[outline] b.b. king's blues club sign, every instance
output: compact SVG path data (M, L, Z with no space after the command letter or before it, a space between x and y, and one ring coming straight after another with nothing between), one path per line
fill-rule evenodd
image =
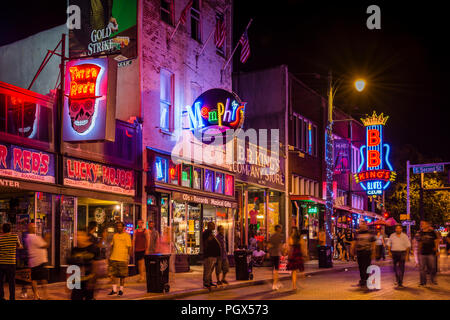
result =
M375 110L372 115L361 120L366 128L366 144L360 148L360 152L362 160L357 172L354 176L356 182L359 183L369 196L377 195L381 195L386 188L395 180L396 174L393 170L392 166L389 161L390 148L389 144L383 143L383 128L389 117L382 114L377 116Z

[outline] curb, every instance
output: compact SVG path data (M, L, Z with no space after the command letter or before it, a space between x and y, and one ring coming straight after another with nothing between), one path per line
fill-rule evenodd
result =
M133 300L172 300L186 297L194 295L203 294L209 293L209 290L204 288L200 289L195 289L159 295L139 298ZM268 283L272 281L272 279L265 279L263 280L249 280L238 283L228 285L224 288L213 290L214 291L219 291L230 290L240 288L253 286L260 285ZM346 269L354 269L358 268L358 265L353 265L351 266L341 267L305 272L305 276L312 275L325 274L342 272ZM278 281L288 280L292 278L289 276L280 276Z

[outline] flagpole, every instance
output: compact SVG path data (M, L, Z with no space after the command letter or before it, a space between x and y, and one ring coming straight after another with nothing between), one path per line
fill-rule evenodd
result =
M175 28L175 29L172 34L168 42L170 42L173 38L181 22L181 20L179 20Z
M238 47L240 43L239 41L238 41L230 57L223 68L221 69L224 70L227 68L227 67L232 58L233 58L234 54ZM250 19L250 20L246 28L239 39L241 38L243 34L247 31L251 24L253 20L254 19Z
M214 33L216 28L214 27L207 40L204 44L200 52L197 56L197 57L201 56L205 49L207 44L211 38L213 33ZM230 5L227 5L227 6L224 11L225 12L229 9Z

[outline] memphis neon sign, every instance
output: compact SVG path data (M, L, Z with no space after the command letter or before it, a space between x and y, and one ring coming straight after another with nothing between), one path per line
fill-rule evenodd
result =
M361 185L368 195L381 195L385 189L389 186L391 182L395 181L396 175L389 161L390 145L383 143L383 128L389 117L384 117L382 113L377 117L375 110L371 116L361 120L366 128L366 144L360 148L360 152L362 161L355 176L354 174L355 181Z
M237 95L222 89L212 89L205 92L195 100L192 106L187 106L186 110L189 120L190 130L204 130L212 127L217 128L222 131L229 129L236 129L242 126L244 119L246 103L241 101Z

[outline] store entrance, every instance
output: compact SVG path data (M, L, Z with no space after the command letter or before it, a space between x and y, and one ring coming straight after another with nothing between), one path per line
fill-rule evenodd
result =
M48 260L51 265L54 265L54 254L52 238L53 230L55 205L59 198L51 194L39 192L27 191L20 191L12 189L2 189L0 196L0 226L4 223L10 223L12 228L12 232L17 234L23 244L28 232L28 224L32 222L36 224L36 233L51 242L48 250ZM22 255L22 251L18 251L18 267L25 267L26 257Z

